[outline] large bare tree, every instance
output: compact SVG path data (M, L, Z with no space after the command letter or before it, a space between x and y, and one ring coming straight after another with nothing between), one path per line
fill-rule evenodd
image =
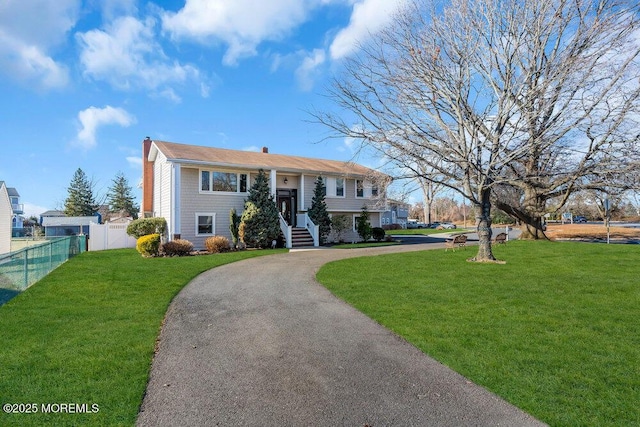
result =
M421 170L436 171L428 177L462 194L475 208L480 245L475 260L494 260L491 248L491 209L494 204L522 221L524 238L544 237L540 218L551 209L559 209L574 191L624 183L619 178L638 164L639 72L640 36L638 31L640 12L637 0L458 0L445 1L411 0L390 25L345 63L345 73L335 80L329 94L341 111L313 113L317 120L331 128L335 136L358 138L369 147L422 177Z

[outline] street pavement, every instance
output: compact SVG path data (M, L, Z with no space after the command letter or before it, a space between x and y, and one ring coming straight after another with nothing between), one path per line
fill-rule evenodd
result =
M315 281L315 272L326 262L350 257L443 247L443 242L352 250L337 249L299 250L288 253L255 258L215 268L200 275L184 288L171 304L161 332L146 394L137 422L138 426L479 426L539 426L544 424L427 356L412 345L335 297Z

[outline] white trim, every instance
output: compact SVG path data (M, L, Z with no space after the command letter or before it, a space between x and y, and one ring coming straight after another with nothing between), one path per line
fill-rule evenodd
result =
M212 212L196 212L195 215L195 236L211 236L215 235L216 231L216 213ZM198 221L199 217L206 217L208 216L212 217L212 232L210 233L199 233L199 225Z
M304 192L305 186L305 175L301 173L300 177L299 186L299 192L300 192L298 200L299 202L299 207L298 211L305 211L304 205L304 201L305 191Z
M272 169L271 171L270 169L270 186L271 194L275 200L276 196L277 178L277 173L276 169Z
M251 186L250 179L250 173L246 171L230 170L228 171L216 169L202 168L198 168L198 190L199 194L224 194L228 195L247 194ZM236 174L236 191L217 191L213 190L213 177L214 173ZM209 172L209 178L208 182L210 190L202 190L202 172ZM246 191L240 191L241 183L241 176L246 174Z
M173 189L171 199L171 212L173 212L171 218L172 226L171 225L172 233L168 236L169 240L173 240L173 235L177 234L181 234L181 185L181 165L172 163L172 185Z

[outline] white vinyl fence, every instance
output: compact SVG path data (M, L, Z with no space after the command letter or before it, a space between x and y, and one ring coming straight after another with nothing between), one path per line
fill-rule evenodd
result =
M114 223L100 224L90 223L89 240L88 247L89 251L95 251L122 248L136 248L136 239L126 233L128 223Z

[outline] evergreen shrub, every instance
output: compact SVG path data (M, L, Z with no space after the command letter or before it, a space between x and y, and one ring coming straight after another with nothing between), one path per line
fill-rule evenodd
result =
M146 257L158 256L160 247L160 234L155 233L142 236L137 239L136 248L139 253Z
M386 233L384 229L379 227L372 227L371 232L373 239L379 242L383 240L385 236Z
M127 234L136 238L137 239L143 236L153 234L165 235L167 227L166 219L160 217L155 217L153 218L143 218L135 220L130 223L127 228Z

